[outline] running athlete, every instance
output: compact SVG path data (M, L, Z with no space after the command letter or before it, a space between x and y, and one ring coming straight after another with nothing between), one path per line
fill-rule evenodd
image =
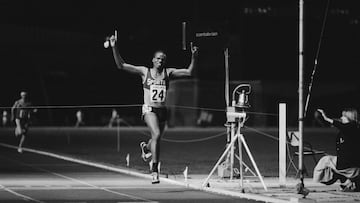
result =
M15 131L15 135L16 137L20 137L20 141L18 147L18 152L22 154L22 147L26 137L28 130L30 118L30 111L29 107L31 106L31 102L28 100L28 96L27 92L22 91L20 94L21 98L16 101L15 102L11 109L11 117L13 121L14 121L16 126Z
M167 119L167 109L165 105L170 78L185 76L191 76L196 65L196 61L198 48L191 45L191 61L188 67L179 69L175 68L165 68L166 54L162 51L156 51L152 59L153 67L149 68L144 66L137 66L126 63L120 55L116 45L116 36L112 35L109 39L113 54L116 64L119 69L138 74L141 76L142 80L144 96L144 103L142 107L142 117L149 129L152 137L147 142L141 142L140 145L142 152L142 157L145 162L151 159L152 163L151 171L152 169L152 183L154 184L159 183L159 176L158 167L160 152L160 141L162 134L163 134Z

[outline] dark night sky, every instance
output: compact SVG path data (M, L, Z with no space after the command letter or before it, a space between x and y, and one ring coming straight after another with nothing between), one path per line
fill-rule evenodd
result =
M0 106L10 106L22 88L28 89L32 94L34 99L39 105L134 104L142 102L140 80L138 76L116 70L110 50L103 49L103 39L117 28L119 37L119 48L124 58L130 63L138 65L150 65L152 53L157 49L165 49L168 53L168 65L183 67L189 63L189 53L181 49L181 22L187 22L187 38L200 46L199 65L195 78L200 80L222 82L224 77L223 68L224 64L223 49L228 46L230 50L230 71L232 80L258 80L266 82L292 82L296 87L298 78L298 1L290 0L191 1L140 1L136 0L86 1L16 1L5 0L0 2L0 23L2 27L0 35L1 72L2 78L0 85L2 94ZM326 6L330 1L319 57L319 65L315 76L314 91L320 82L333 85L351 82L356 85L355 90L359 94L357 70L359 66L360 22L358 0L339 1L329 0L305 1L305 82L309 81L313 68ZM194 33L203 31L218 31L221 37L206 39L195 38ZM263 14L261 9L268 11Z

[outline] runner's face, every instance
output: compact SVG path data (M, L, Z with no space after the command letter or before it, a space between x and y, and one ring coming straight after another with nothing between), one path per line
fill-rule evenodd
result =
M161 52L156 52L158 53L155 53L153 60L152 60L154 68L158 68L162 67L165 63L166 59L166 55L165 54Z
M25 92L21 92L20 94L21 98L25 100L27 96L27 93Z

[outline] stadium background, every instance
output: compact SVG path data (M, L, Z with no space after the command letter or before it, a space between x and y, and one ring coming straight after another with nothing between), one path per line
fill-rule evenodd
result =
M224 48L230 48L230 79L233 85L248 81L254 87L251 95L252 112L276 114L279 102L288 103L289 125L297 125L298 53L298 1L269 1L265 0L251 1L239 1L204 2L200 1L98 1L94 2L76 1L1 1L0 6L0 40L1 72L0 89L1 95L0 106L5 107L11 106L21 90L25 89L30 92L33 103L40 106L55 106L38 111L34 125L74 125L76 108L56 109L56 106L77 105L130 105L142 103L140 77L116 69L110 50L103 49L103 39L117 28L119 36L119 48L124 58L130 63L142 65L150 65L153 51L160 48L168 51L168 66L186 66L189 61L189 51L183 51L181 41L182 22L187 22L187 39L200 47L199 65L194 77L174 81L169 92L170 105L222 110L225 106L224 91ZM322 40L319 58L319 65L315 77L309 112L305 125L314 125L312 114L314 109L320 107L327 109L331 116L337 116L342 108L346 106L359 107L359 85L357 73L359 53L360 31L358 1L331 1ZM307 87L313 67L320 36L327 0L305 2L305 89ZM188 110L173 108L170 126L195 126L201 109ZM87 125L105 125L112 111L107 108L83 108ZM122 117L133 125L142 125L139 107L117 108ZM256 115L250 115L249 125L260 126L276 125L277 119ZM214 111L214 120L208 125L221 126L225 120L223 112ZM196 32L219 32L217 37L195 38Z

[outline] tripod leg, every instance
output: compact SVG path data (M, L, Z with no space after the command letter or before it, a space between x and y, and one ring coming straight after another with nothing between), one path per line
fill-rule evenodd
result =
M231 145L230 158L230 180L232 180L234 175L234 154L235 144L234 144L236 139L235 138L235 123L232 123L231 126L231 138L232 142L234 140L233 144Z
M237 137L238 143L239 158L240 176L240 187L243 188L243 165L242 161L243 163L242 149L242 145L240 137L239 136Z
M245 162L242 162L243 167L245 168L244 172L245 172L249 171L253 176L257 176L255 172L252 170L251 169ZM240 155L235 154L235 157L240 161L241 160L239 156Z
M267 190L267 188L261 175L252 155L250 151L242 134L240 134L240 138L242 142L243 146L244 145L246 152L247 152L250 159L261 182L266 192Z
M205 180L202 185L204 188L207 185L210 178L215 171L218 166L231 148L235 141L238 136L239 135L235 135L234 139L232 140L231 141L222 155L218 160L217 162L208 176Z

